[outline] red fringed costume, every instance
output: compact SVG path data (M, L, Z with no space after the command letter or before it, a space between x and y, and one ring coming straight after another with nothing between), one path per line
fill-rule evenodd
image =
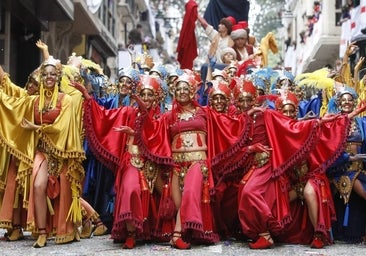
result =
M179 119L176 106L173 111L165 113L159 120L154 120L141 118L141 137L139 143L145 156L153 161L160 163L170 163L174 164L174 172L184 178L180 179L183 190L180 211L183 237L189 232L192 236L193 242L217 242L219 239L215 227L211 206L211 198L214 186L213 174L211 171L211 162L214 156L217 156L219 152L226 151L226 154L219 157L223 160L227 159L236 151L243 147L248 140L246 126L246 118L232 118L224 114L219 114L210 110L199 107L192 117L185 119ZM203 151L189 151L190 145L194 145L200 148L207 148ZM179 156L185 156L191 159L183 160ZM202 159L192 159L198 154Z
M121 132L113 131L112 127L128 126L134 129L136 118L139 114L139 109L131 107L126 107L115 109L106 109L98 104L93 100L86 100L84 104L84 122L86 134L91 148L102 163L111 169L115 175L115 190L116 196L114 210L114 219L112 231L112 238L116 240L125 240L128 234L126 228L126 221L131 221L136 229L136 239L151 239L155 234L158 210L157 208L159 201L155 198L154 187L157 175L161 175L159 168L152 163L141 156L134 137ZM153 119L157 111L155 108L148 113Z
M239 216L243 233L251 239L257 239L260 233L270 232L274 236L281 234L284 230L285 225L292 220L288 199L289 180L286 173L294 166L308 159L319 168L313 168L314 172L324 172L328 165L332 163L342 150L345 140L345 134L338 131L346 131L348 126L348 118L341 117L332 122L319 124L319 120L311 120L300 122L290 119L277 112L267 109L264 113L258 112L253 115L251 129L252 144L261 143L272 148L271 155L259 154L253 154L249 156L245 149L228 162L220 161L215 161L213 166L219 177L229 176L242 165L244 174L239 190ZM328 226L326 222L323 229Z

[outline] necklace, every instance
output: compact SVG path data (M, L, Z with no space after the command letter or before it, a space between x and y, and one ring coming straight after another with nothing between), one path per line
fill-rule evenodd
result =
M45 88L44 93L45 97L47 98L51 98L53 94L53 91L46 89Z
M196 112L195 108L193 111L187 111L180 113L178 113L178 118L179 120L183 120L187 121L191 119L195 116Z
M44 113L48 112L52 109L51 102L49 103L46 105L46 103L42 110L42 113Z

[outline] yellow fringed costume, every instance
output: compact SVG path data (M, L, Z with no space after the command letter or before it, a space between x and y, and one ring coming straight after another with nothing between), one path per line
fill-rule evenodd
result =
M51 214L53 209L56 215L51 218L52 221L49 232L56 233L56 243L64 243L72 241L77 237L77 232L75 228L75 224L81 224L81 208L79 200L84 173L82 162L85 158L85 154L82 148L80 133L80 117L75 113L76 109L73 105L73 100L71 96L65 94L57 100L60 105L60 112L52 124L42 124L42 128L36 131L25 130L20 124L24 118L34 123L38 110L37 111L39 96L30 96L21 94L17 97L10 97L2 90L0 93L0 145L13 155L20 161L17 175L17 179L19 186L23 191L23 206L28 208L27 229L31 231L37 232L34 217L34 205L32 201L32 189L33 177L40 165L37 165L39 156L48 160L53 159L62 166L58 172L60 183L60 192L58 197L52 201L54 209L49 205ZM1 81L1 85L10 82L9 78L5 75Z

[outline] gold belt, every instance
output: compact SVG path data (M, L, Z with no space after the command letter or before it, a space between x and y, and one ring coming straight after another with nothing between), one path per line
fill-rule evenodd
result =
M254 157L257 167L261 167L265 165L268 161L270 156L270 154L265 152L260 152L262 153L256 153Z
M357 160L359 161L353 161L349 167L348 170L352 171L361 170L362 170L362 160Z
M190 162L194 161L205 160L207 159L206 152L204 151L195 151L191 152L177 152L172 154L173 156L173 160L176 162Z
M346 152L352 154L357 154L357 150L353 147L351 146L355 146L360 147L362 146L362 143L360 142L347 142L346 148Z

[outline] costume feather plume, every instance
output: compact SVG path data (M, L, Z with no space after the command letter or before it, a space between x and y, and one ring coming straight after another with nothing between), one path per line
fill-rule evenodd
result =
M84 59L84 57L81 61L82 65L83 66L93 71L95 71L99 74L103 74L103 71L99 64L96 63L88 59Z
M299 86L310 86L315 87L321 89L332 88L334 84L334 79L328 77L330 71L326 68L322 68L313 72L300 74L295 77L295 83Z

